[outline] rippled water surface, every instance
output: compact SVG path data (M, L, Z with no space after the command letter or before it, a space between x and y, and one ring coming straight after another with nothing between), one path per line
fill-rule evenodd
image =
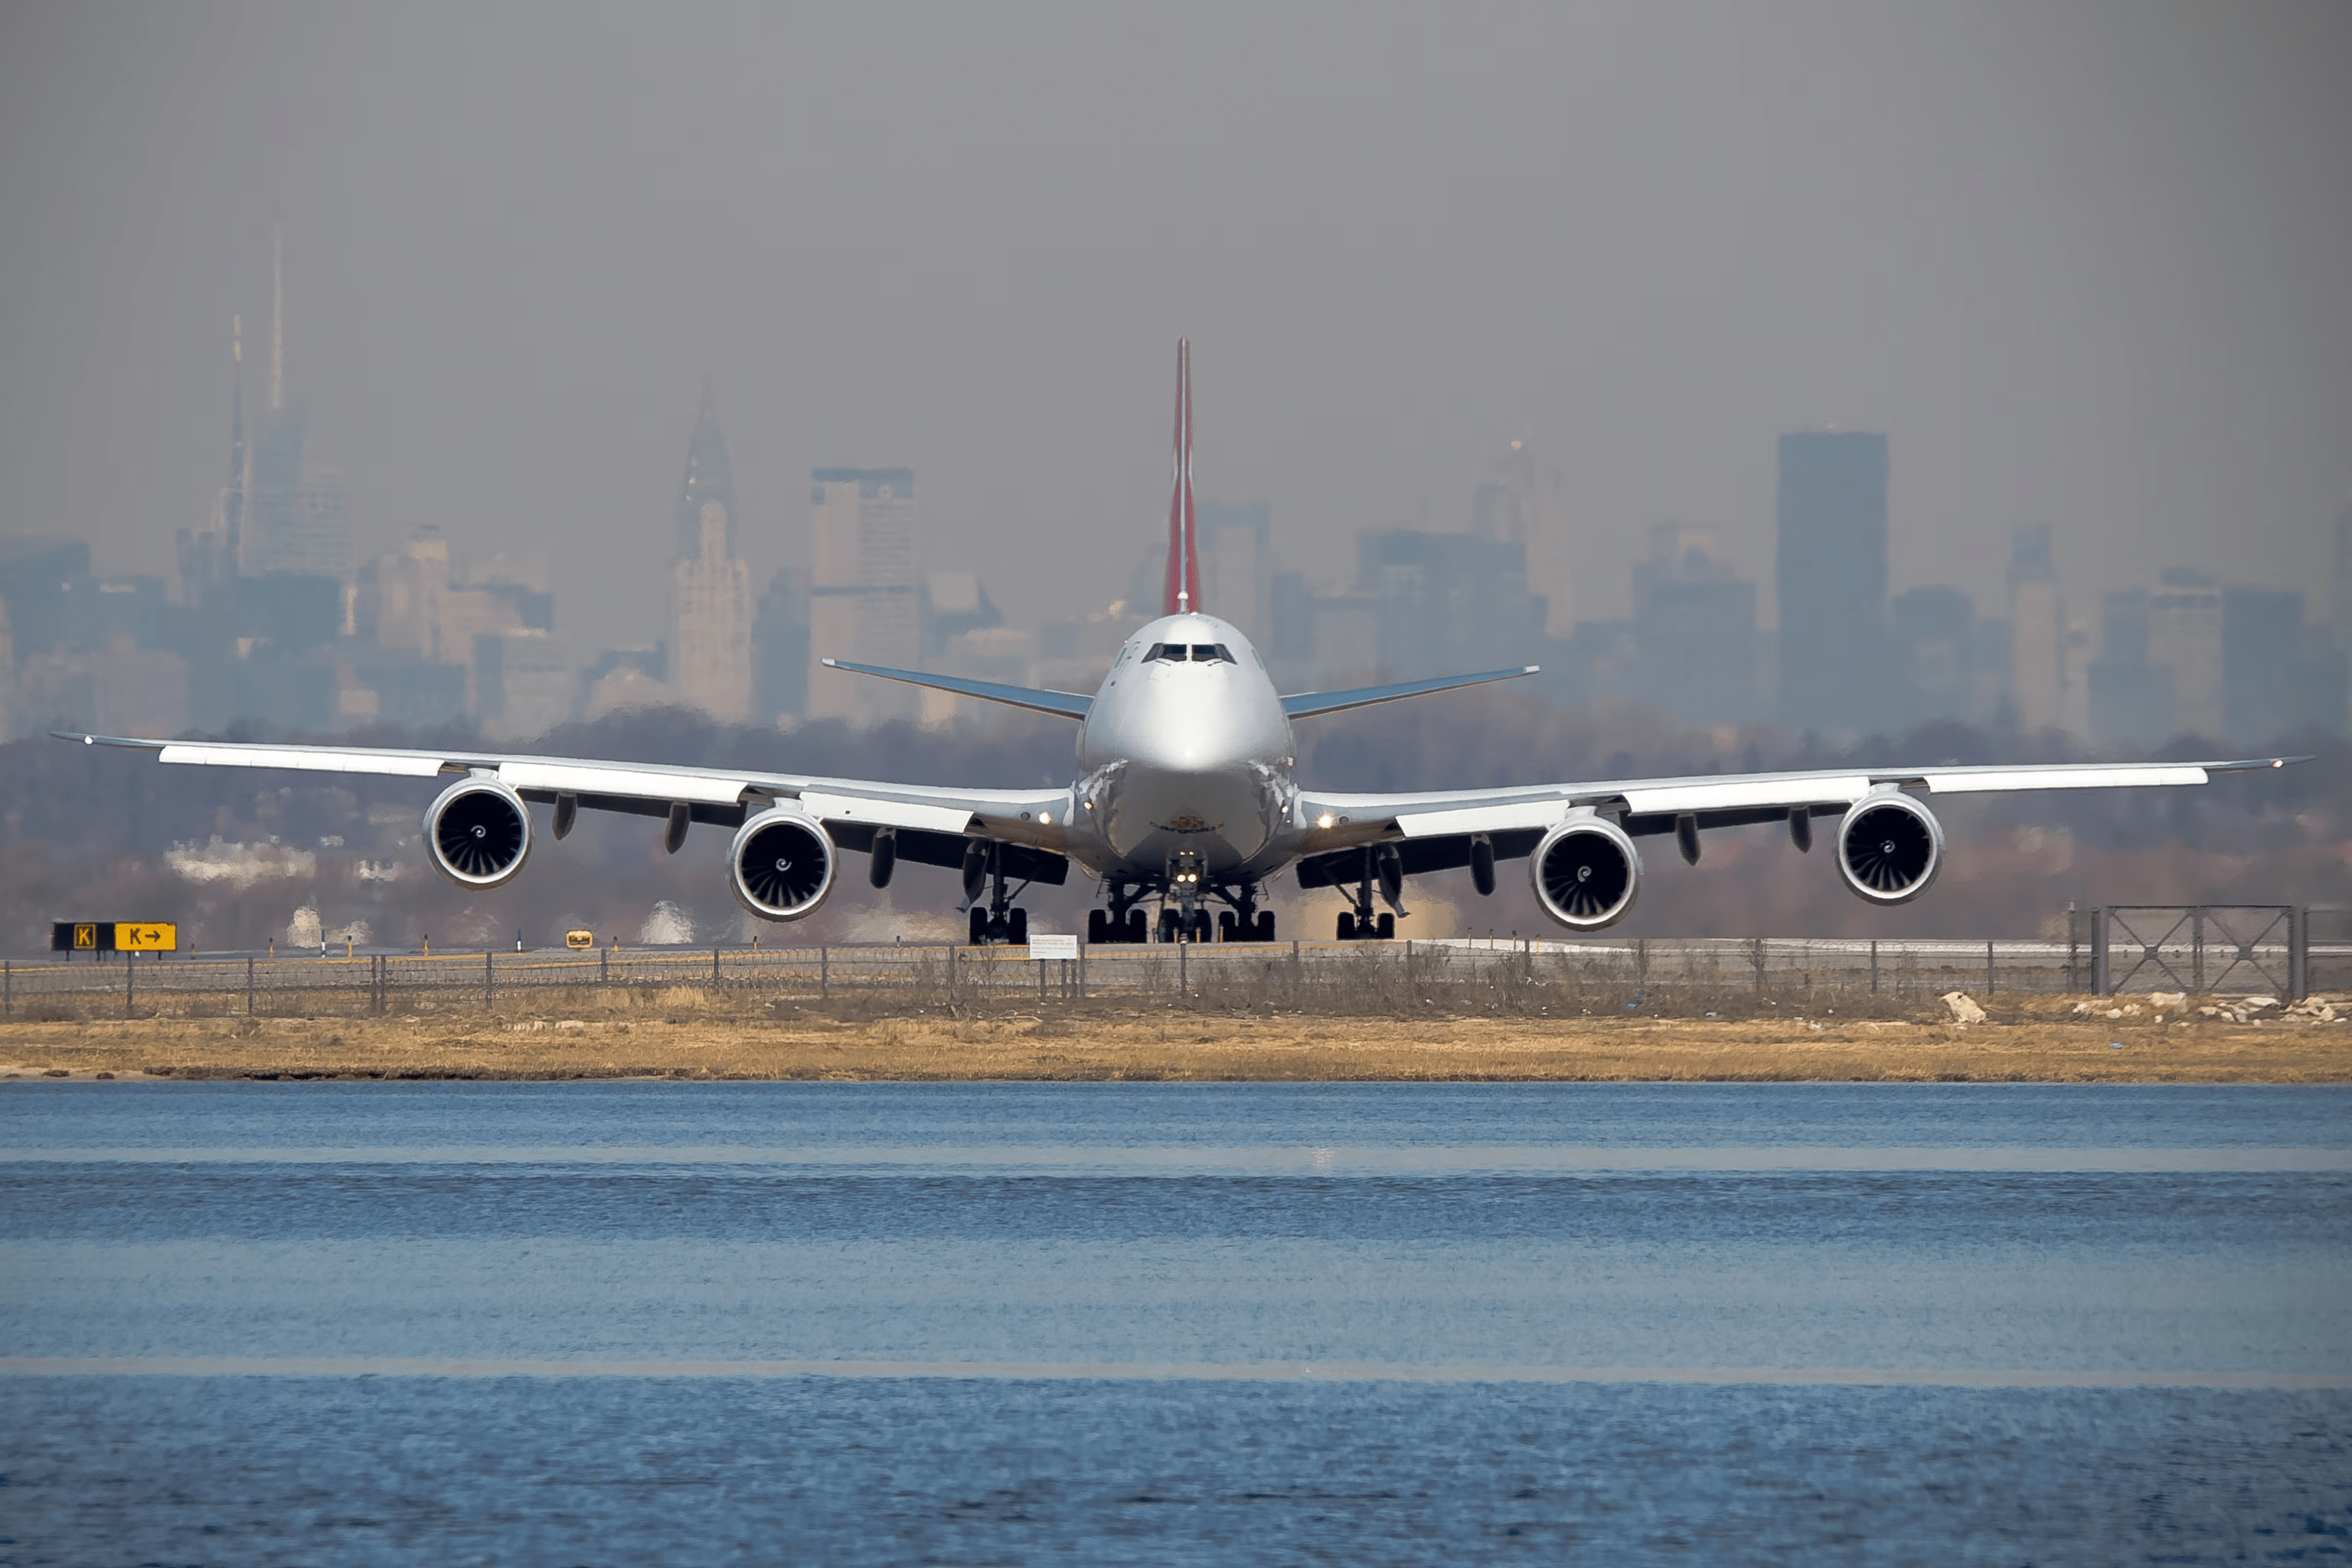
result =
M1360 1561L2315 1562L2352 1555L2352 1093L2332 1089L1904 1086L20 1085L0 1087L0 1563Z

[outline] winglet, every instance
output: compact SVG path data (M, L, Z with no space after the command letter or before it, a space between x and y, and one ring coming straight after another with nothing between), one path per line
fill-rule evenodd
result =
M1162 615L1176 615L1202 610L1197 547L1192 476L1192 433L1188 339L1180 337L1174 434L1173 477L1169 529L1168 569Z

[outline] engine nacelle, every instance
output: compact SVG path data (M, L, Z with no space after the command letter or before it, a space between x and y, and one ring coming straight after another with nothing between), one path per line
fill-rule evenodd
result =
M1529 859L1531 887L1546 913L1562 925L1580 931L1598 931L1616 922L1632 908L1638 891L1642 866L1633 841L1613 820L1589 814L1573 816L1550 830L1538 845Z
M451 881L470 889L484 889L499 887L520 872L529 853L531 838L529 809L516 792L495 777L475 773L449 786L427 808L423 826L428 853L436 868Z
M1905 792L1889 791L1871 795L1853 805L1841 820L1835 841L1837 867L1848 888L1866 901L1886 907L1905 903L1925 893L1940 868L1945 842L1938 822L1925 806Z
M752 914L769 921L793 921L815 912L829 894L838 858L835 845L819 821L793 807L779 805L749 819L735 836L730 854L730 881L738 901Z

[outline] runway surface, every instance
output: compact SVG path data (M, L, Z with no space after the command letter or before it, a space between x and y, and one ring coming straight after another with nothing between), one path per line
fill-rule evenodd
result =
M1791 1084L1787 1086L34 1084L0 1088L0 1564L46 1563L1558 1560L2045 1563L2327 1561L2352 1553L2352 1089Z

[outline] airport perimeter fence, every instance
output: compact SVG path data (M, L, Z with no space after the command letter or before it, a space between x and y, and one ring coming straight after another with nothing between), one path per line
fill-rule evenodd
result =
M2076 911L2066 942L1783 939L1441 939L1374 943L1101 945L1080 948L1077 959L1032 959L1026 948L896 944L411 952L356 950L304 956L224 953L0 960L0 1018L34 1021L133 1016L376 1016L474 1007L522 1012L639 1006L674 1012L800 1005L897 1011L1049 1004L1090 999L1387 1016L1431 1007L1536 1013L1660 1008L1760 1011L1814 1005L1903 1010L1958 989L1978 998L2170 990L2301 997L2329 984L2352 986L2352 911L2209 907Z

